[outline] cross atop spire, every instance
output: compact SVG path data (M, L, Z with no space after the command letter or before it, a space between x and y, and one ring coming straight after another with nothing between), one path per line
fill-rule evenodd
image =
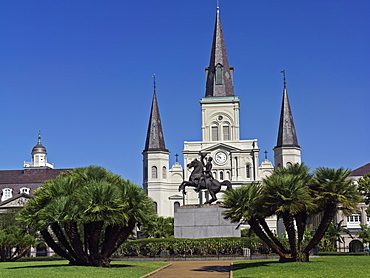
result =
M154 93L156 93L156 78L155 74L152 75L153 79L153 83Z
M155 75L153 75L154 81L154 91L150 116L147 134L146 142L144 151L168 151L165 146L164 138L163 133L158 105L156 94L156 86Z
M39 129L38 134L38 144L41 144L41 132Z
M234 90L233 85L232 74L233 68L229 66L225 43L222 28L220 17L218 2L217 0L217 8L212 47L209 67L205 69L207 70L206 90L206 97L219 97L234 96Z
M285 70L281 71L283 74L284 86L283 92L283 96L281 112L280 119L278 135L277 143L276 147L289 146L299 147L295 128L292 113L289 102L286 84L286 77Z

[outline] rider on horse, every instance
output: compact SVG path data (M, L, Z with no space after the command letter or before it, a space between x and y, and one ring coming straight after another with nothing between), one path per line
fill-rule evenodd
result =
M207 163L205 163L205 160L206 154L201 154L201 161L203 165L204 169L202 176L201 176L196 189L194 190L197 192L199 192L201 188L202 183L204 183L205 187L208 191L210 190L208 185L207 180L213 181L212 180L214 179L212 173L212 157L209 157Z

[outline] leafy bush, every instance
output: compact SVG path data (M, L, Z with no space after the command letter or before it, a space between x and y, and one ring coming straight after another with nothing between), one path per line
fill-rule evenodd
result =
M264 254L272 252L265 244L258 240L246 238L219 238L197 239L182 239L168 238L166 239L146 239L126 241L115 253L115 257L132 256L147 256L152 257L159 256L162 251L167 250L171 256L179 257L190 256L243 256L243 248L250 248L253 254Z

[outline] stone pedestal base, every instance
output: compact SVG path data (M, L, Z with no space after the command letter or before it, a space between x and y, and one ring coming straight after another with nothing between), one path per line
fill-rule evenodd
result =
M189 238L193 239L200 238L227 237L240 237L241 235L240 229L236 229L237 224L233 224L223 218L222 212L227 210L216 204L214 205L187 205L178 208L174 218L174 238Z

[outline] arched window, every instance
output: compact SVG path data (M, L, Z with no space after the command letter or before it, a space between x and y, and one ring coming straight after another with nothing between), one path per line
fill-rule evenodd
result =
M167 170L165 166L163 166L162 171L162 178L165 179L166 179L166 172Z
M231 180L231 178L230 171L228 171L226 172L227 176L227 179L230 180Z
M215 172L213 172L213 178L216 179L217 179L217 173Z
M176 213L178 208L180 207L180 203L179 202L175 202L174 205L174 213Z
M214 141L218 141L218 126L212 126L211 129L212 134L211 135L211 140Z
M30 188L26 187L22 187L21 189L20 187L20 193L23 194L21 193L30 194Z
M220 180L224 180L224 175L223 171L220 171Z
M230 140L230 127L228 126L223 126L223 140Z
M158 213L158 207L157 202L154 202L153 204L155 212Z
M292 163L291 162L287 162L286 164L286 168L288 168L292 166Z
M222 85L223 83L222 69L222 65L221 64L217 64L216 67L215 71L216 75L216 85Z
M152 166L152 177L153 179L157 179L158 176L157 173L158 175L157 171L158 173L157 168L156 166Z
M251 178L251 167L249 163L246 167L246 176L247 178Z
M4 201L12 197L12 189L10 188L6 188L2 190L4 191L3 192L2 196L1 201Z

